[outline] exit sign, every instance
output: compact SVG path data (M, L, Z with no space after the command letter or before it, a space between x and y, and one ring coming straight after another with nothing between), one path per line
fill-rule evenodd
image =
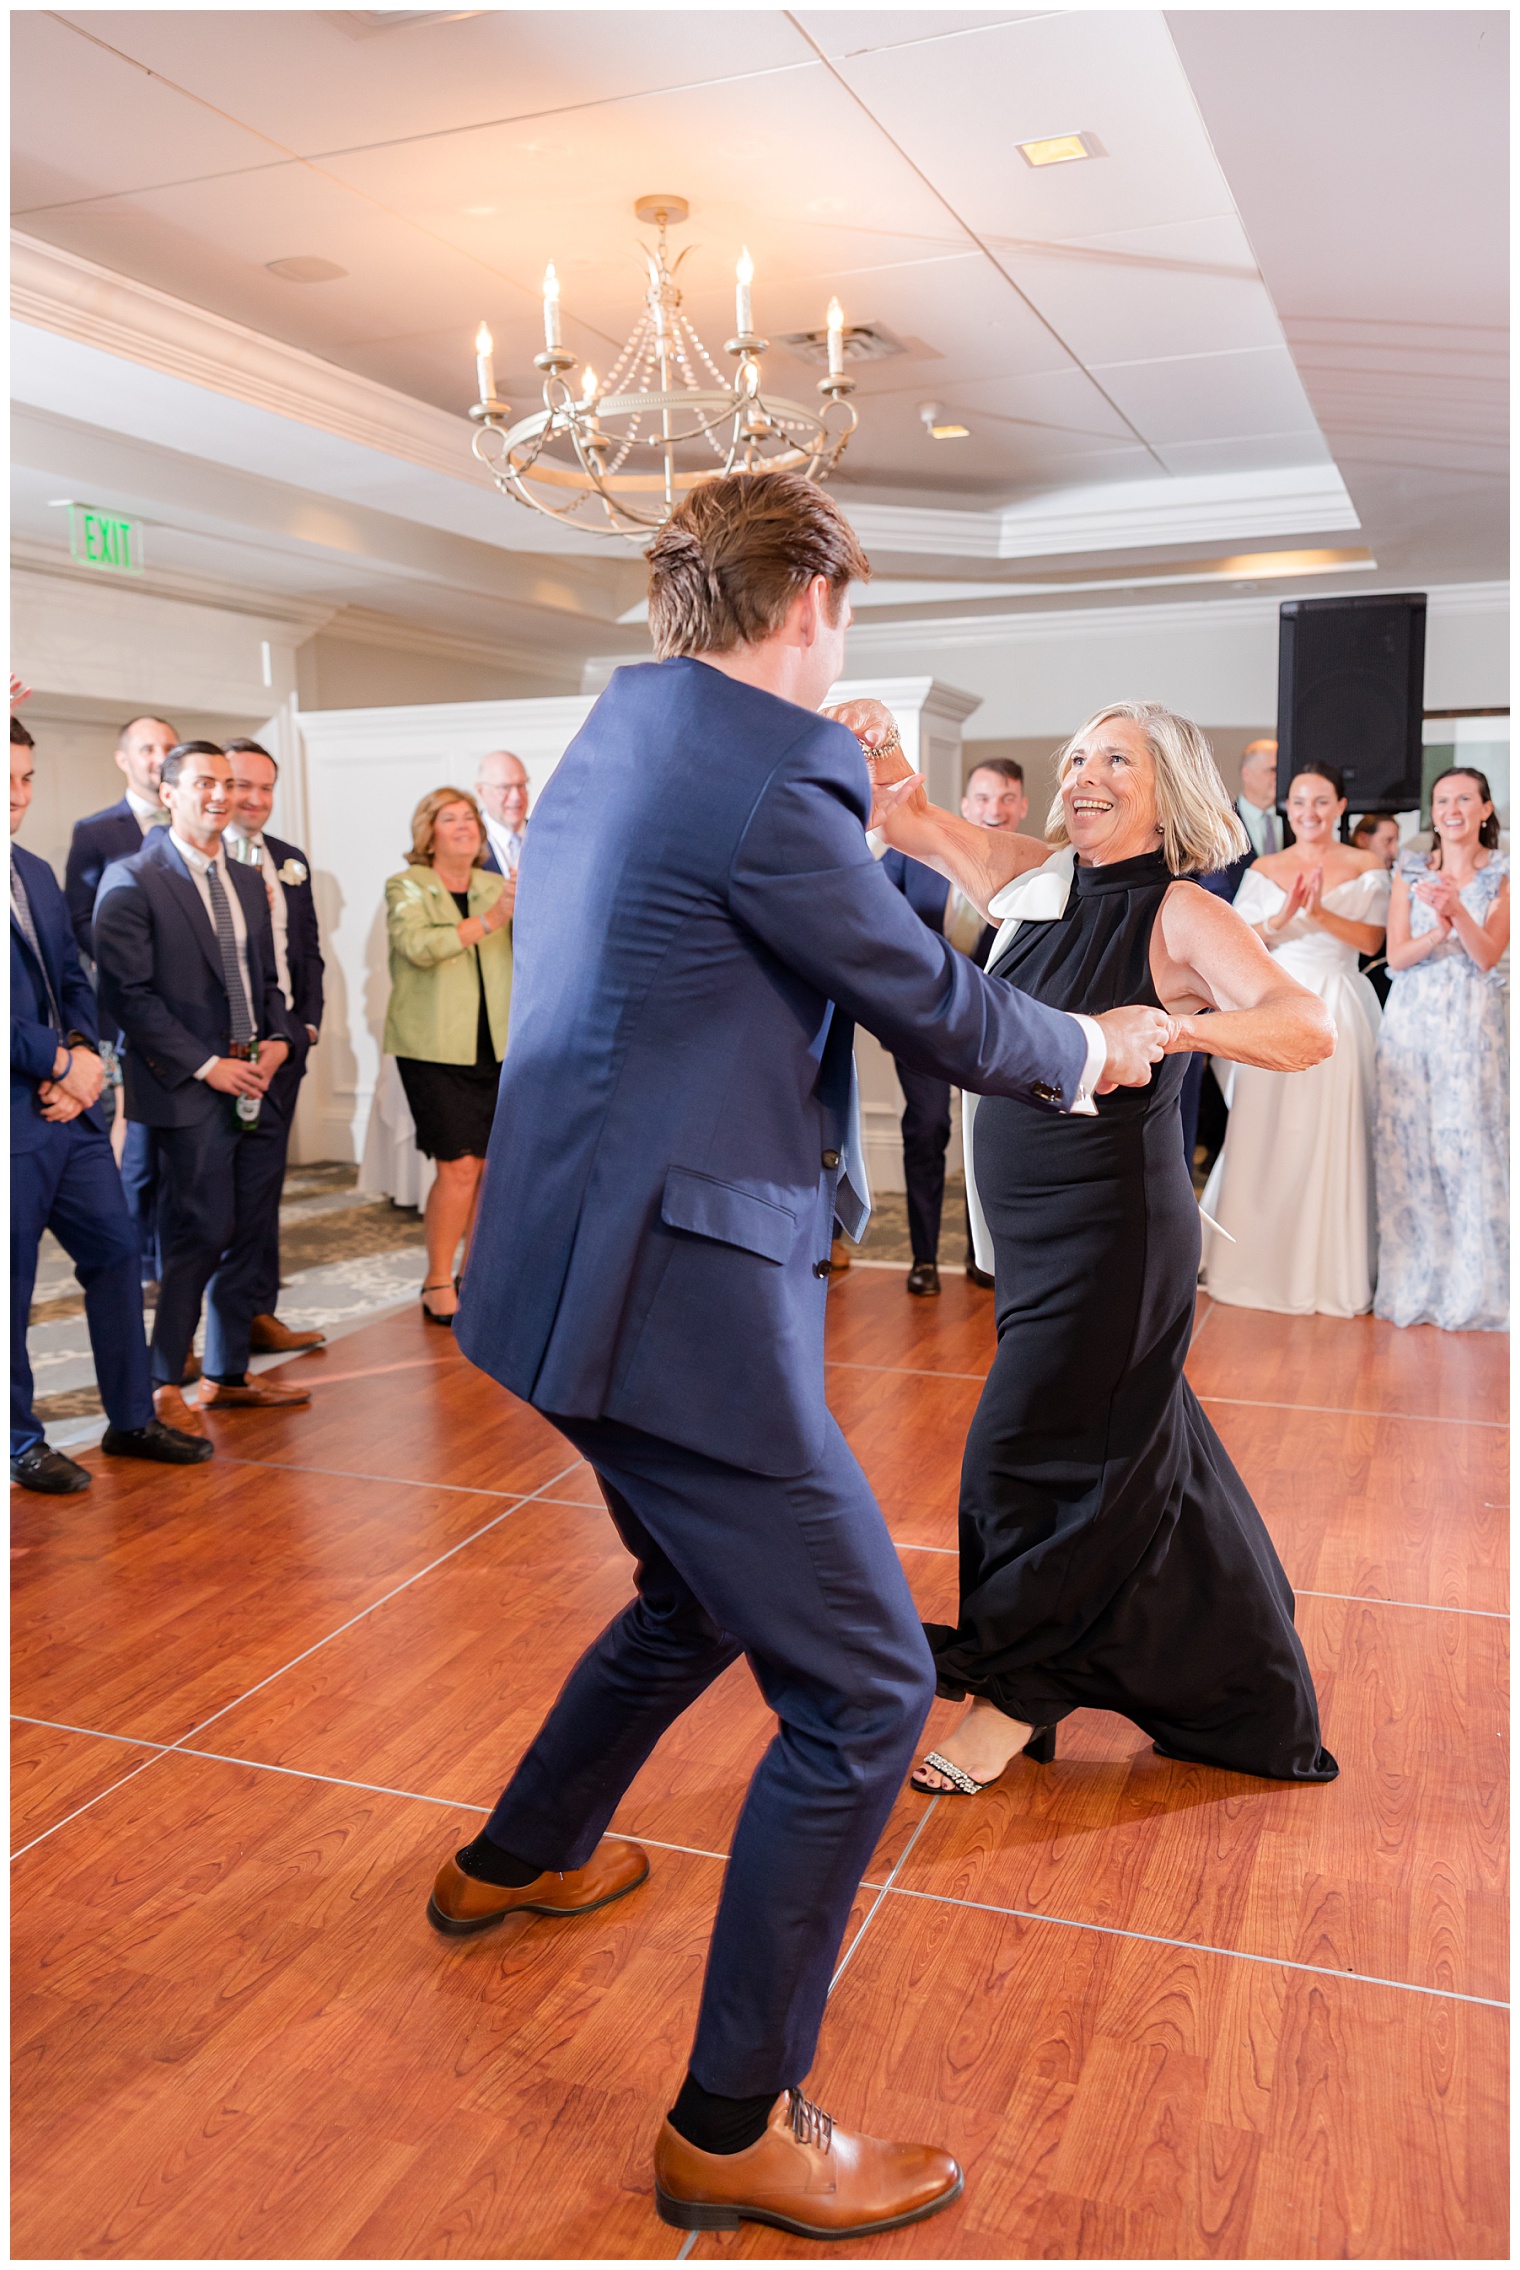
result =
M72 502L69 508L70 546L73 557L82 564L110 573L142 574L141 525L130 518Z

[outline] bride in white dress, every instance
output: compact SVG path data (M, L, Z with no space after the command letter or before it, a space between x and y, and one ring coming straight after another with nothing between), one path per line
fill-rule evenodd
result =
M1289 788L1286 810L1297 841L1248 869L1234 903L1284 969L1324 1000L1336 1023L1336 1048L1330 1059L1308 1071L1288 1074L1230 1066L1228 1132L1202 1203L1227 1236L1205 1227L1204 1280L1211 1296L1227 1304L1297 1314L1360 1315L1372 1306L1376 1252L1372 1131L1379 1008L1374 989L1358 969L1358 956L1380 951L1388 918L1390 876L1375 855L1341 843L1335 833L1347 802L1339 779L1317 771L1297 774Z

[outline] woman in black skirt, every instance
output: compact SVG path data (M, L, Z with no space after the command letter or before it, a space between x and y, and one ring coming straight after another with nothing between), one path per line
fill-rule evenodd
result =
M1099 1090L1093 1116L1061 1116L1013 1098L975 1103L967 1171L995 1263L998 1350L965 1448L960 1517L961 1599L957 1625L927 1625L943 1696L972 1698L968 1714L912 1778L925 1793L972 1793L996 1779L1019 1750L1053 1757L1056 1722L1080 1706L1126 1714L1169 1756L1275 1778L1323 1782L1339 1769L1321 1744L1316 1696L1293 1621L1294 1597L1253 1501L1182 1374L1194 1313L1200 1221L1179 1135L1179 1092L1191 1050L1287 1072L1324 1060L1335 1038L1322 1004L1279 969L1234 910L1181 877L1228 863L1244 840L1203 735L1160 705L1135 702L1100 711L1064 750L1045 843L976 828L932 807L910 786L884 824L889 841L950 876L1002 926L988 972L1051 1006L1089 1015L1132 1003L1161 1007L1174 1019L1168 1050L1148 1088Z
M416 1129L417 1146L438 1168L426 1205L427 1268L421 1303L429 1320L450 1326L458 1303L455 1264L460 1241L468 1238L494 1114L501 1059L506 1044L512 961L509 927L516 880L484 868L486 833L475 798L451 787L425 796L413 815L413 840L406 869L386 882L391 990L383 1047L395 1057Z

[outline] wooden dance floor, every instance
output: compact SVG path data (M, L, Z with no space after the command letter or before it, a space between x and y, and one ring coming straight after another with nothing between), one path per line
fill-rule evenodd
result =
M473 1943L437 1939L422 1911L439 1860L472 1835L564 1673L629 1590L629 1564L564 1442L412 1314L384 1319L278 1374L314 1383L309 1412L221 1418L217 1461L189 1472L101 1461L82 1500L15 1493L14 2251L28 2257L799 2257L823 2251L759 2228L684 2241L654 2216L649 2149L683 2066L729 1834L768 1720L739 1664L658 1749L615 1824L651 1846L653 1875L628 1901L569 1924L522 1918ZM1164 1763L1130 1723L1093 1713L1068 1721L1054 1768L1019 1763L984 1799L901 1797L858 1897L811 2091L849 2125L944 2143L966 2164L965 2200L931 2223L838 2251L866 2257L1501 2257L1506 2253L1505 1582L1507 1472L1503 1340L1212 1308L1202 1302L1190 1374L1264 1512L1291 1578L1340 1781L1301 1789ZM940 1302L908 1300L900 1271L856 1269L830 1292L831 1401L875 1485L924 1612L952 1614L958 1457L991 1348L990 1298L952 1277Z

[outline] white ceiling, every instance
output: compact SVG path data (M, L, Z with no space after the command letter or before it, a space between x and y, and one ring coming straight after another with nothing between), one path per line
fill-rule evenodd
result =
M836 289L851 321L886 324L909 351L857 369L861 423L837 483L882 568L911 578L1020 579L1033 559L1137 570L1217 552L1352 542L1374 553L1385 584L1473 580L1505 573L1499 366L1504 344L1505 18L1499 13L1074 9L1033 11L505 10L375 31L367 15L276 9L13 14L15 222L26 238L73 257L77 272L51 309L41 285L18 332L22 536L48 542L47 498L90 476L93 497L156 517L155 554L178 571L259 575L354 604L600 650L637 591L637 557L573 562L554 533L484 489L467 453L473 329L484 314L496 335L499 388L524 409L536 398L540 275L551 256L562 275L567 343L604 370L638 309L634 197L663 189L689 198L688 310L716 353L732 327L732 259L743 242L756 257L755 314L770 335L816 327ZM1079 129L1104 153L1083 164L1031 171L1016 142ZM164 343L152 349L104 320L112 278L129 279ZM338 263L340 281L290 285L266 265L299 255ZM916 413L930 397L961 415L971 439L934 444ZM767 362L787 393L806 392L818 374L775 348ZM176 360L191 310L210 311L192 359ZM345 438L344 387L368 437Z

